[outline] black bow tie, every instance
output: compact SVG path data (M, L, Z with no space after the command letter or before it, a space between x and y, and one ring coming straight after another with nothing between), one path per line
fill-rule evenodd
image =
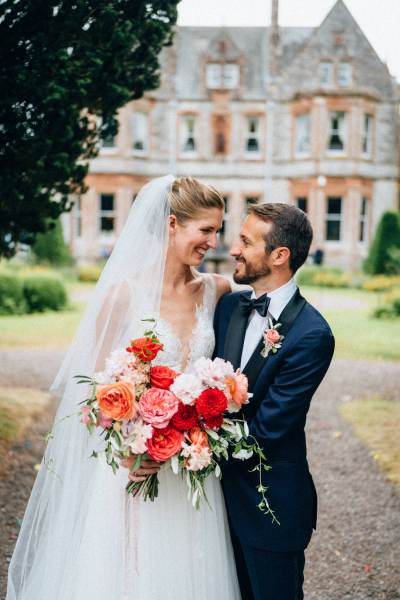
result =
M249 315L253 310L257 310L258 313L263 317L267 316L268 309L270 302L270 298L267 294L263 294L263 295L256 299L251 299L249 296L241 295L239 299L239 307L242 314Z

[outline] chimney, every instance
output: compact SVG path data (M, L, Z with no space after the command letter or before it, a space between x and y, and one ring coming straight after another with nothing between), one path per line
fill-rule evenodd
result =
M278 21L279 7L279 0L271 0L271 22L269 38L270 69L270 74L271 78L277 77L278 72L278 61L280 49L280 44L279 25Z

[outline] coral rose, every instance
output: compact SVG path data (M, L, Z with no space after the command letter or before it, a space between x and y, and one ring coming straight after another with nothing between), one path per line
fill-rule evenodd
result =
M273 345L279 342L281 337L278 331L274 329L269 329L264 332L264 336L267 341L268 342Z
M101 412L104 417L116 420L130 419L136 416L137 408L137 404L135 400L135 389L132 384L125 382L119 382L111 384L99 386L96 396Z
M209 447L208 438L207 433L198 427L195 427L189 431L189 435L188 436L192 444L202 447Z
M226 377L227 394L229 402L228 407L229 412L237 412L243 405L248 403L248 381L246 376L241 373L239 368L236 373L233 377Z
M144 421L159 429L166 427L169 423L172 417L178 411L179 400L173 393L167 390L152 387L143 393L139 401L139 411Z
M181 431L185 431L193 428L197 425L198 419L196 410L193 406L187 405L180 403L177 411L172 418L171 423L172 426Z
M171 427L166 427L166 428L155 430L151 439L148 440L147 445L148 453L154 460L161 461L165 461L167 460L180 451L184 438L183 433Z
M131 344L126 350L136 355L141 361L146 362L150 362L155 359L159 351L163 349L163 344L159 343L159 342L147 337L143 337L131 341Z
M175 371L166 366L155 366L151 368L150 375L151 386L154 387L164 389L169 389L175 379L179 375Z
M211 388L204 390L197 400L196 405L196 409L199 415L205 418L219 415L225 411L228 403L226 395L220 390Z

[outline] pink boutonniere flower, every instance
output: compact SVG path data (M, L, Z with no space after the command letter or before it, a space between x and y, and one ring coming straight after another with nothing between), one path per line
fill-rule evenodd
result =
M268 318L268 325L267 329L263 333L264 342L264 346L261 352L262 357L266 358L270 352L276 353L281 346L284 336L279 334L278 330L281 326L281 323L277 323L273 325L272 319Z

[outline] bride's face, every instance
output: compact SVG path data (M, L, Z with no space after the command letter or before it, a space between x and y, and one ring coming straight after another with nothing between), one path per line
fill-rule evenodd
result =
M187 265L194 266L199 266L203 260L207 251L211 248L216 249L218 241L217 235L221 228L223 217L223 211L218 208L201 209L197 214L195 218L188 220L181 224L177 220L175 216L170 216L170 248L181 262Z

